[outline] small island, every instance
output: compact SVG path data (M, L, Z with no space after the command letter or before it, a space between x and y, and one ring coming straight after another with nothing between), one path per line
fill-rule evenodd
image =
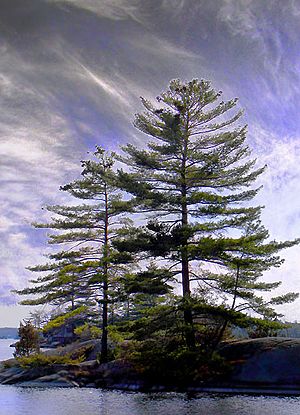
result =
M144 146L128 144L115 153L98 146L89 159L82 161L81 176L60 188L70 199L70 204L48 206L47 210L51 215L50 223L35 223L35 228L51 230L48 242L56 247L44 263L29 268L37 276L28 287L14 292L24 297L23 304L53 306L49 316L34 315L34 319L19 327L20 340L16 343L15 360L4 362L0 374L0 383L27 386L88 386L134 390L253 391L296 393L299 382L298 371L299 340L276 337L284 327L276 307L294 301L299 295L293 292L276 294L280 281L263 282L263 273L281 265L280 251L298 244L300 240L278 242L270 240L268 231L261 222L262 206L255 205L255 197L261 188L255 185L256 179L265 171L265 166L257 166L246 143L247 128L239 123L243 112L236 108L237 100L220 101L221 92L214 90L209 81L195 79L185 83L176 78L154 103L142 98L144 112L136 115L134 126L146 136ZM234 333L244 331L245 339L239 341ZM40 343L53 350L40 353Z
M34 360L19 362L14 358L1 363L0 372L0 383L4 385L16 385L26 387L87 387L115 389L133 391L180 391L195 392L240 393L274 395L300 395L300 364L299 360L300 346L300 339L278 337L264 338L239 340L224 343L220 345L219 352L226 370L214 375L206 375L207 379L178 382L176 378L152 379L143 371L125 359L120 359L101 364L97 358L102 341L96 340L79 341L67 346L47 351Z

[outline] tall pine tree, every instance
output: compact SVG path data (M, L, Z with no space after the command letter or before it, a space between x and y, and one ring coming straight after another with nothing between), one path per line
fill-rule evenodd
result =
M36 227L48 228L54 231L49 237L49 243L57 245L63 244L65 249L50 256L52 261L45 265L32 267L31 270L37 272L47 272L46 276L42 276L32 281L35 286L17 292L22 295L37 295L36 298L22 301L27 304L60 303L70 301L72 310L81 305L83 300L86 304L95 299L102 307L101 326L102 331L101 350L101 361L106 362L108 358L108 313L110 298L110 293L118 284L119 279L126 270L126 264L131 261L130 255L116 251L111 245L111 241L119 235L126 235L126 229L130 227L130 220L126 218L125 213L130 203L123 200L116 181L116 177L113 171L114 155L108 155L101 147L97 146L93 160L82 161L82 178L61 187L61 190L66 191L76 198L87 202L87 203L68 206L50 206L46 209L55 214L50 224L35 224Z
M132 170L119 171L119 185L135 197L136 212L145 213L148 218L147 225L133 233L131 243L119 244L119 248L147 252L161 262L166 261L175 279L179 278L182 289L186 344L192 350L196 343L193 322L192 281L210 284L212 280L215 287L234 298L231 308L235 309L239 300L247 297L247 304L252 303L252 308L259 312L260 298L250 293L256 290L269 290L276 286L257 281L262 271L281 264L281 260L275 255L280 249L291 246L300 241L277 243L267 241L268 233L260 223L261 206L250 207L249 203L260 189L251 187L255 181L263 172L265 167L255 168L255 160L250 160L250 151L246 143L246 126L236 125L243 111L234 111L238 100L220 101L221 93L213 90L209 82L196 80L186 83L174 79L170 84L168 90L157 97L158 107L142 97L145 112L136 116L135 127L152 139L147 145L148 149L140 149L130 143L122 149L126 154L118 158ZM208 275L210 267L203 268L203 264L215 264L218 268L217 275ZM293 295L280 298L283 302L295 299ZM246 231L251 228L251 233Z

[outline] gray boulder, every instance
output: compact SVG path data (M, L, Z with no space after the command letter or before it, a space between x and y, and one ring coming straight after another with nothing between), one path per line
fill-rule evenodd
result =
M45 376L29 381L18 383L19 386L36 387L61 387L65 388L74 387L79 387L78 383L75 382L63 376L59 373L58 374L54 374Z
M232 370L228 378L230 382L236 385L246 385L267 386L271 385L284 386L288 385L300 387L300 339L270 337L268 338L251 339L236 341L226 344L220 348L220 354L232 365Z

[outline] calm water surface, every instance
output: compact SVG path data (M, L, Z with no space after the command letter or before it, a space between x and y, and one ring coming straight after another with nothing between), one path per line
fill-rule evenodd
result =
M182 393L158 393L152 394L109 391L85 388L81 389L45 388L39 389L0 385L0 415L153 415L271 415L300 415L300 397L267 397L259 396L255 397L243 395L237 396L231 396L211 394L198 394L192 397ZM0 340L0 360L10 357L13 350L9 346L13 341Z
M198 394L192 399L185 394L169 393L151 394L96 390L97 389L36 389L7 386L0 386L0 415L109 415L203 415L299 415L300 409L300 398L253 397L249 396L223 396L203 394Z
M10 345L15 343L18 340L16 339L0 339L0 361L3 360L9 359L9 358L13 357L14 348L13 347L9 347Z

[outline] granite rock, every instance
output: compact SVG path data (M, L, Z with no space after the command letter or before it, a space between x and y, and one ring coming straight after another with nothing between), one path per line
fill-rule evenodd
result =
M271 337L269 338L263 338L235 341L222 346L220 350L221 355L232 365L232 370L228 379L234 384L269 385L296 385L300 387L300 339Z

